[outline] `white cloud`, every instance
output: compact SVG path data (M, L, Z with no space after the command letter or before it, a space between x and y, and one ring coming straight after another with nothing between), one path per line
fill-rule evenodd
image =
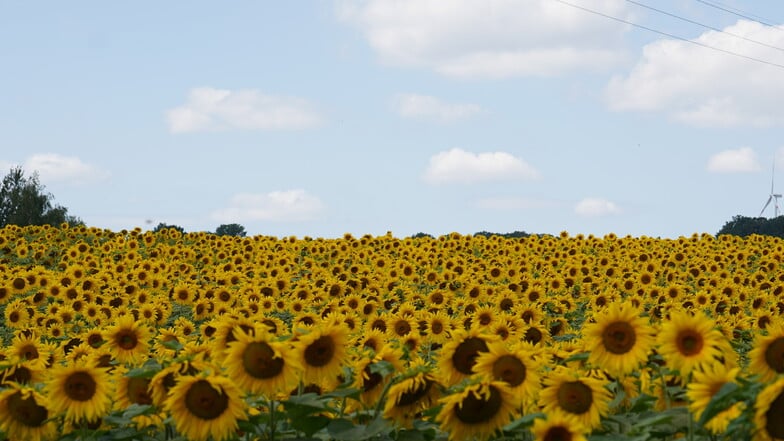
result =
M732 173L755 172L761 169L756 153L749 147L744 147L734 150L725 150L714 155L709 158L707 166L707 171L718 173Z
M479 106L474 104L447 103L437 98L432 96L413 94L402 94L397 96L395 103L396 110L402 116L408 118L434 121L439 122L450 122L471 117L480 113L484 110Z
M613 202L600 198L583 198L574 208L575 213L581 216L588 217L598 217L616 214L621 212L620 208Z
M440 152L430 158L429 164L424 175L425 180L431 183L463 182L467 183L481 181L520 179L535 179L540 176L539 172L524 161L505 152L487 152L475 154L458 148L454 148L448 151Z
M305 221L315 219L324 209L323 203L316 197L301 189L277 191L262 194L243 193L232 196L228 207L212 212L212 218L221 222L266 221Z
M70 184L79 185L86 184L107 179L111 175L108 171L100 169L95 166L86 163L77 157L69 156L64 156L52 153L42 153L33 155L26 159L21 166L24 172L29 175L35 172L43 183L64 182Z
M430 68L446 76L466 78L499 78L534 75L545 76L584 70L606 70L623 59L619 38L629 27L551 0L451 0L446 4L441 0L345 0L338 4L339 17L357 26L364 34L383 62L392 65ZM581 0L580 5L623 18L631 18L624 0Z
M252 130L288 130L312 128L320 125L324 120L308 101L300 98L266 95L257 90L238 90L234 91L205 87L192 89L189 93L186 104L168 111L166 116L171 132L178 133L235 129Z
M615 110L658 111L667 113L676 120L699 126L771 126L784 125L784 81L781 81L782 69L677 40L660 40L644 47L642 57L627 77L615 76L608 85L605 94L609 107ZM696 38L695 42L784 65L784 56L781 52L722 33L710 30ZM729 33L740 35L773 46L784 47L784 34L781 30L755 22L742 20L724 30Z

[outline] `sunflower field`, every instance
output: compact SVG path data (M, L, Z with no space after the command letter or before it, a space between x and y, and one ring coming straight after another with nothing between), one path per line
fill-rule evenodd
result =
M114 231L66 226L8 227L0 230L0 439L17 440L436 440L784 440L784 241L776 238L697 235L675 239L605 236L534 236L512 239L454 234L439 237L345 236L336 239L216 236L208 233Z

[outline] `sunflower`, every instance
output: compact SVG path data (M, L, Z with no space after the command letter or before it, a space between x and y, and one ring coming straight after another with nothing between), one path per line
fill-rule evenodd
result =
M365 329L364 332L355 339L355 344L360 350L365 349L370 349L376 352L378 352L388 344L386 333L377 329Z
M426 313L423 317L426 322L427 326L425 338L426 342L432 344L437 344L441 345L447 341L455 326L452 318L444 312L439 310L439 311Z
M605 387L606 382L594 377L586 375L577 370L559 366L545 377L544 387L540 393L540 403L543 403L543 411L548 414L557 411L563 412L579 421L586 427L592 430L601 425L601 417L607 415L612 395Z
M164 404L164 409L168 411L174 421L177 431L188 439L196 441L206 441L211 436L213 440L221 441L234 437L238 428L238 420L246 419L245 405L241 397L242 393L238 386L227 377L215 374L204 374L192 376L183 376L171 390L169 395Z
M45 381L47 374L47 370L45 365L37 360L20 360L5 367L0 374L2 378L0 385L6 386L13 382L21 385L33 385Z
M489 351L488 344L499 339L498 337L492 334L484 333L478 329L470 329L466 330L459 330L453 333L452 337L439 351L437 364L441 381L448 386L454 385L474 374L472 370L480 353Z
M363 350L360 355L353 364L354 380L353 386L360 391L359 401L366 406L374 406L381 395L385 386L390 380L381 373L373 369L374 365L382 361L390 364L394 372L399 372L402 368L402 362L403 354L401 350L390 346L385 346L379 351Z
M400 425L406 428L411 428L414 420L420 413L428 409L439 397L439 386L430 371L430 367L421 360L415 360L399 381L389 388L388 394L383 413L384 418L395 421Z
M35 332L26 333L24 332L17 332L12 340L11 345L6 355L24 361L30 361L34 364L44 368L49 355L40 339L39 335Z
M127 369L122 367L113 373L114 378L117 390L116 393L115 409L120 410L124 410L133 404L144 405L153 405L152 396L150 390L151 379L143 377L131 377L127 376ZM163 418L161 414L153 414L149 415L138 415L132 419L139 428L144 428L151 425L159 426L163 423Z
M74 364L58 366L52 369L50 380L46 387L46 394L50 407L56 414L64 414L66 421L79 423L96 421L108 413L112 405L112 384L109 374L105 369L93 367L88 365L78 365Z
M534 400L540 384L539 363L533 359L534 349L530 344L521 341L512 345L508 345L501 341L489 343L487 352L481 352L476 359L476 364L472 367L473 372L484 375L493 380L503 381L514 395L519 408L520 401L525 404Z
M0 392L0 431L9 439L36 441L47 441L56 438L58 428L57 421L50 417L50 412L46 405L46 398L30 387L12 385Z
M171 390L177 383L180 378L184 376L192 376L205 371L211 367L205 361L198 359L175 362L159 371L152 377L149 388L153 402L156 406L163 407L166 399L170 394Z
M467 385L459 391L451 394L439 400L443 406L436 417L436 422L440 423L441 429L449 434L449 440L470 439L487 440L500 429L511 421L512 415L515 410L514 395L505 382L492 380L488 378L482 378L478 381Z
M136 322L132 314L122 316L117 317L114 325L109 327L103 331L102 336L107 343L107 347L115 359L122 363L138 364L143 362L148 355L149 341L153 333L146 325Z
M295 343L295 356L303 368L302 379L303 383L318 383L323 380L335 379L342 373L342 367L347 360L348 334L348 329L333 321L325 321L318 324L303 335L300 335Z
M243 333L237 333L237 341L231 342L223 362L227 373L236 383L242 389L253 394L263 394L270 399L274 398L276 394L289 391L298 384L301 367L289 344L275 340L274 336L258 328L254 335Z
M563 412L556 411L551 413L547 414L546 419L537 418L534 422L532 432L536 441L586 441L585 434L588 432L580 421L574 419Z
M697 312L693 315L685 311L672 311L669 320L663 323L658 338L658 351L671 369L677 370L683 375L688 375L694 368L703 363L710 363L722 356L720 348L724 336L716 327L714 321L701 312Z
M590 354L588 359L590 363L603 369L615 376L623 376L632 372L646 361L655 341L652 330L647 319L641 317L639 310L619 301L609 305L594 316L595 322L589 323L584 326L583 334L586 342L586 349Z
M716 362L702 365L701 369L692 370L692 380L687 386L686 396L690 399L688 407L696 420L699 420L713 397L725 384L734 382L740 370L739 368L727 368L723 363ZM741 414L744 404L738 401L725 410L717 414L705 424L705 428L713 434L725 433L730 422Z
M754 406L755 410L754 421L757 431L753 441L774 441L784 439L784 421L781 417L784 413L784 377L780 377L774 382L765 387L758 395Z
M753 374L760 374L760 382L767 382L773 380L779 374L784 373L784 325L780 322L774 322L767 327L767 336L760 333L756 333L752 349L749 352L749 371Z

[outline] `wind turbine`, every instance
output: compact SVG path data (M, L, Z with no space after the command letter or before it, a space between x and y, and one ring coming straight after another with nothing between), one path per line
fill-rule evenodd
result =
M778 199L782 197L782 194L774 193L774 187L775 165L775 160L772 169L771 187L771 191L768 199L761 211L759 217L763 217L761 216L772 200L774 203L774 214L776 218L779 216L779 208Z

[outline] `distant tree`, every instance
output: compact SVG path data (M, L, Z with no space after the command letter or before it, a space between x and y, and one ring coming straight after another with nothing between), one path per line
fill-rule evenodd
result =
M434 236L430 234L422 232L420 232L413 235L412 238L434 238Z
M217 227L215 234L219 236L228 236L245 237L247 234L245 229L242 225L235 223L230 224L223 224Z
M183 227L176 225L172 225L161 222L153 229L153 232L157 233L165 229L173 229L181 233L181 234L185 234L185 231Z
M759 217L754 218L736 215L721 228L716 236L725 234L743 237L755 234L772 236L784 238L784 216L780 216L775 218L770 219Z
M11 224L20 226L35 225L51 225L58 226L64 223L75 225L83 225L81 219L69 215L66 208L53 203L54 196L46 192L44 186L39 182L37 173L33 173L31 177L26 177L21 167L17 167L11 169L3 179L0 185L0 228Z
M499 236L505 238L521 238L530 236L530 234L523 231L516 231L509 233L496 233L485 231L481 231L474 234L474 236L485 236L483 237Z

